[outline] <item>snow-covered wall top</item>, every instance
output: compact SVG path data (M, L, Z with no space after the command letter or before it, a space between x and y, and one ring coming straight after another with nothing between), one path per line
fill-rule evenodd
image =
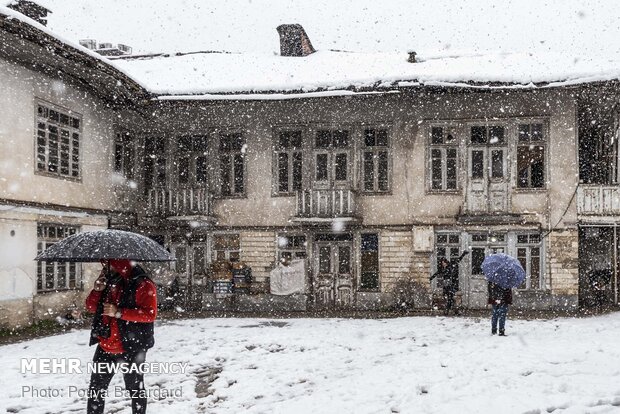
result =
M180 0L138 0L130 2L123 0L37 0L53 12L48 18L49 29L74 46L79 39L90 38L103 42L128 44L138 53L213 50L232 50L236 53L199 53L126 60L102 60L120 69L155 94L198 99L221 99L220 94L263 94L267 97L274 92L312 92L383 86L446 85L466 86L501 83L509 86L560 85L620 78L620 27L617 23L620 12L620 3L612 0L593 0L585 4L580 0L523 0L498 3L491 0L472 0L462 4L449 0L385 0L318 0L311 2L299 0ZM318 52L305 58L278 57L279 44L276 28L280 23L302 23ZM408 64L406 50L417 50L419 62ZM336 52L329 49L354 50L358 52Z

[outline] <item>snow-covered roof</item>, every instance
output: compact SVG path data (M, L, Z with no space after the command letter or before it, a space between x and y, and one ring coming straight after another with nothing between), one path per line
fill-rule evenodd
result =
M54 12L47 28L25 19L29 23L73 47L124 73L160 99L277 99L300 96L320 96L392 90L402 87L438 86L463 87L524 88L549 87L620 79L620 29L616 20L620 6L609 0L600 0L585 11L578 0L550 4L527 0L507 4L498 9L491 0L471 0L467 8L453 9L454 2L390 0L385 3L367 0L355 3L362 11L348 0L333 1L318 0L310 6L300 0L276 0L267 7L261 2L230 2L186 0L171 13L169 0L144 0L130 3L119 0L38 0ZM250 47L239 52L146 53L143 57L108 59L78 45L77 39L87 38L131 44L138 52L165 46L152 39L180 38L177 50L188 50L199 43L206 46L200 50L213 50L222 45L222 31L228 27L230 38L238 37L241 29ZM305 57L282 57L272 52L279 47L275 26L298 12L302 13L310 28L301 20L318 52ZM360 53L329 50L339 46L349 27L343 24L344 15L359 31L361 23L371 29L359 33ZM369 37L402 32L412 37L406 48L402 37L374 52L367 47ZM394 47L418 50L417 63L408 63L407 53L394 51ZM444 43L438 54L431 50L432 38ZM465 51L455 51L454 41L460 41ZM173 31L166 26L167 22L179 23ZM257 40L268 45L266 50L257 46ZM330 33L335 37L332 43L325 41ZM325 10L334 12L329 18L322 14ZM120 33L127 33L127 38L114 38ZM352 34L348 33L348 41L341 44L350 45ZM431 34L425 35L422 20ZM210 38L219 38L218 42L211 43ZM238 41L231 49L240 49ZM455 33L463 38L454 40Z
M132 77L140 80L148 90L157 95L205 95L250 93L255 94L276 92L293 93L344 90L366 90L425 85L430 86L526 87L553 86L616 79L620 76L620 60L584 58L572 55L549 53L545 54L513 53L479 54L460 56L441 55L417 56L415 63L408 63L408 53L360 53L329 51L318 51L306 57L285 57L274 55L207 52L175 55L161 55L149 57L115 59L115 64Z

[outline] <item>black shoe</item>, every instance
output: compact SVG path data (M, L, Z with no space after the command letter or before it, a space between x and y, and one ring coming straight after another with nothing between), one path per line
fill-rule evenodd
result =
M496 335L497 333L497 331L496 330L492 330L491 334L492 332L492 335Z
M504 331L500 331L499 334L499 336L507 336Z

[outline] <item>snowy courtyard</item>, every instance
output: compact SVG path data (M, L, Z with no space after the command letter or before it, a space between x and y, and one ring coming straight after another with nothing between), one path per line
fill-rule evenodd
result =
M184 374L149 374L145 375L147 388L175 390L176 395L149 400L149 413L241 413L545 413L599 413L620 412L620 313L589 318L560 318L549 320L508 320L507 337L491 336L488 318L460 317L413 317L390 319L263 319L246 318L182 320L159 323L156 330L156 346L148 354L147 361L189 363ZM79 331L0 347L0 366L4 367L0 381L0 407L13 414L84 412L85 399L66 395L69 387L88 388L88 374L22 374L19 367L21 358L81 358L85 363L91 359L94 349L87 346L88 330ZM121 397L108 397L106 412L130 413L129 400ZM65 396L50 397L22 395L23 387L59 389ZM119 373L110 386L122 386L122 377Z

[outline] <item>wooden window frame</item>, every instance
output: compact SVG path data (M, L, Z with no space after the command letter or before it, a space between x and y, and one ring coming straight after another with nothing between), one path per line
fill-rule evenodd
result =
M306 165L307 160L304 141L306 136L305 128L301 127L297 128L293 126L284 128L278 128L274 131L273 146L273 173L272 196L289 196L294 195L299 191L304 189L306 170ZM280 165L279 160L281 154L287 154L288 191L280 191ZM282 133L298 133L301 135L301 141L299 147L289 147L285 148L280 145L280 138ZM294 161L293 159L296 155L301 157L301 180L299 189L293 188L294 180Z
M37 265L36 294L42 293L77 290L81 290L81 268L78 262L48 262L38 261ZM37 222L37 250L39 254L52 244L56 243L64 238L79 232L80 226L55 223L41 222ZM59 287L59 276L61 268L64 268L65 281L64 286ZM51 267L52 271L51 275L53 286L48 288L47 282L49 274L47 270ZM55 236L50 236L50 231L53 227ZM72 278L74 282L74 286L70 286Z
M246 153L247 147L246 134L240 130L226 130L217 132L216 136L217 138L217 175L216 182L217 180L218 197L223 199L242 198L247 198L247 170ZM222 150L222 138L234 135L239 133L242 143L240 149ZM241 184L244 188L239 192L235 191L235 159L240 155L242 162L242 179ZM227 158L229 173L228 183L232 192L225 194L223 192L223 181L222 177L224 168L222 161L225 156Z
M390 127L380 125L376 126L370 125L361 125L361 139L360 146L361 150L360 163L360 170L359 187L363 195L392 195L392 174L393 170L392 155L392 132ZM379 189L379 166L378 159L380 153L387 153L387 187L384 191ZM387 141L386 145L380 145L368 146L366 140L366 134L368 130L381 131L385 131L387 136ZM372 154L373 164L373 190L366 190L365 179L366 167L365 160L366 154Z
M544 242L540 233L536 232L526 232L524 233L517 233L515 245L515 257L519 258L519 249L526 249L526 265L525 269L526 273L525 287L517 287L519 291L545 291L544 272L544 253L543 244ZM534 248L538 249L539 275L538 287L531 287L531 280L532 249ZM519 242L518 240L519 236L524 236L528 237L528 242ZM531 236L535 236L533 241Z
M426 172L427 176L427 192L437 194L458 194L462 191L461 174L461 141L459 137L461 130L458 125L446 123L434 124L429 125L427 133L427 149L428 147ZM447 189L448 157L448 150L455 150L455 188ZM433 169L434 155L434 151L440 151L441 177L441 188L434 188ZM442 128L442 134L452 134L456 135L452 142L433 143L433 130L437 128Z
M34 164L35 174L67 180L81 182L82 178L81 166L83 139L83 118L81 114L55 104L39 99L35 99L34 124L35 135L34 140ZM56 145L57 159L54 172L50 170L51 146L50 131L54 127L57 131ZM63 168L63 154L66 154L67 165ZM67 133L67 142L63 144L63 132ZM62 169L67 167L67 171L63 173ZM66 146L65 152L62 147Z
M549 144L549 129L548 124L545 120L539 119L515 119L515 143L516 141L514 156L514 175L515 179L514 184L514 190L517 192L539 192L548 190L547 179L548 181L548 166L550 157L548 152ZM528 168L528 186L519 187L519 148L530 147L533 145L542 147L543 155L543 185L540 187L533 187L530 185L531 181L531 168ZM541 125L542 135L542 139L531 141L533 140L526 141L521 139L520 129L522 125L527 125L531 127L533 125Z

